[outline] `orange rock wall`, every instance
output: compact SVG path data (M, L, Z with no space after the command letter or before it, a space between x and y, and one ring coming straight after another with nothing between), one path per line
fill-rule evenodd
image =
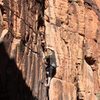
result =
M51 81L50 89L49 92L50 100L99 100L100 87L99 76L99 61L100 63L99 54L99 21L100 15L99 8L100 2L97 0L60 0L62 1L56 0L48 0L48 6L45 10L45 15L49 16L50 21L45 20L46 30L46 41L47 45L55 49L56 54L58 67L57 68L57 72L55 76Z
M5 37L5 45L9 45L8 51L10 56L15 58L19 69L22 71L23 77L26 81L26 84L31 88L32 94L40 100L48 100L49 96L49 100L100 100L100 5L100 0L45 0L45 3L41 0L4 0L5 8L7 12L8 29L11 31L7 32L11 35L6 35L9 37ZM52 48L55 52L56 56L57 66L56 70L57 70L56 74L51 81L48 96L47 94L46 88L44 85L45 76L43 56L43 52L41 46L41 38L39 34L39 27L45 25L45 38L46 46ZM24 40L25 45L26 46L22 45ZM42 17L42 20L38 18ZM41 5L43 5L42 7L41 9ZM42 22L43 19L43 24Z

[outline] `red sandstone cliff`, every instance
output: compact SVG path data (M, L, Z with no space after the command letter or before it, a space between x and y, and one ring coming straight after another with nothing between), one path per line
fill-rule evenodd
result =
M0 27L1 35L3 38L2 34L6 34L3 39L5 46L10 58L16 59L15 60L18 68L21 72L24 80L34 96L39 100L53 100L100 100L100 43L100 0L3 0L4 4L3 5L6 13L3 14L3 25L2 22ZM48 89L44 86L46 78L45 64L44 57L45 50L43 48L47 47L52 48L55 53L57 66L55 75L52 79L50 83L50 87ZM23 100L29 100L27 99L20 99ZM5 28L5 33L4 31Z

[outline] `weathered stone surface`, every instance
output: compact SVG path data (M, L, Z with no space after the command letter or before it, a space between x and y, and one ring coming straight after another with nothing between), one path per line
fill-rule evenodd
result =
M70 99L75 100L76 100L76 88L72 83L60 80L60 79L53 78L51 82L50 88L49 92L50 100L72 100ZM52 92L52 90L53 90L53 91ZM54 95L55 95L55 96L54 97Z
M52 18L48 19L51 21L47 22L45 19L46 31L46 36L47 41L45 41L51 45L48 46L52 46L55 49L57 60L58 65L57 70L57 72L54 79L52 79L50 87L50 100L64 100L64 98L60 99L59 94L61 97L61 93L64 93L64 91L65 90L61 89L63 81L65 86L69 82L75 86L76 88L76 96L77 98L72 99L73 100L97 100L97 98L94 93L98 93L100 91L99 75L97 74L99 70L98 64L99 56L98 50L99 42L98 44L99 39L97 39L97 32L99 25L98 26L99 20L99 11L96 10L99 9L97 2L100 3L98 0L96 0L96 2L89 0L81 0L80 2L75 1L65 2L64 0L60 1L51 1L55 4L53 4L46 9L45 12L47 14L49 13L48 9L51 9L53 13L52 15L51 13ZM52 84L54 84L54 82L57 86L59 83L59 86L56 90L56 86ZM91 6L91 9L87 7L86 3L90 4L87 6ZM66 91L69 91L68 87L67 89L66 87ZM59 80L56 81L55 77ZM51 35L51 37L48 37L48 35ZM62 7L63 6L62 10L60 7ZM52 26L50 30L50 26ZM67 100L71 100L70 98ZM51 23L49 22L54 21ZM53 28L54 26L54 29L51 29ZM99 30L98 33L99 35ZM72 97L71 95L69 96ZM95 8L94 6L95 4Z
M2 9L0 15L0 42L4 42L5 47L10 59L11 58L15 60L17 65L17 69L22 73L22 79L24 79L26 84L29 88L36 100L50 100L100 100L100 5L100 0L44 0L46 1L40 0L3 0L4 3L0 0L1 7L4 7L6 13L2 14ZM47 47L52 49L55 53L57 66L56 70L56 74L54 76L51 80L49 89L45 87L46 79L46 73L45 66L46 68L45 55ZM6 70L4 66L3 73L3 77L0 73L2 80L5 76ZM10 78L9 67L7 73ZM25 100L29 100L26 96ZM12 83L7 82L10 84Z

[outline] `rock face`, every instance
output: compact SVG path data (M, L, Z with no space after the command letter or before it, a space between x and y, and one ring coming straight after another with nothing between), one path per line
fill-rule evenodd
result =
M5 47L10 59L14 59L17 65L18 70L21 71L22 77L24 79L25 83L29 88L35 98L32 100L90 100L100 100L100 43L100 1L98 0L3 0L3 5L0 7L3 7L5 13L2 13L2 9L0 16L0 30L1 34L0 35L0 41L4 43ZM46 68L45 59L46 49L47 47L51 49L55 52L56 62L57 64L56 69L56 73L51 80L49 87L45 87L46 79L46 73L45 66ZM20 100L29 100L27 96L26 98ZM1 73L1 80L4 76L3 77ZM16 99L11 99L14 100Z

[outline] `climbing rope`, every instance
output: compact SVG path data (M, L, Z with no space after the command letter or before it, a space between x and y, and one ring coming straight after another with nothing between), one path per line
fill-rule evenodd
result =
M26 45L28 44L24 44L24 46L28 48L33 54L36 54L38 55L41 54L33 50L28 46Z

